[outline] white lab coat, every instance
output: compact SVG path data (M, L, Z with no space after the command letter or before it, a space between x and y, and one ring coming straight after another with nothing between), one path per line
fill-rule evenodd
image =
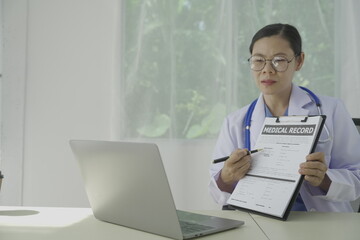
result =
M318 96L322 104L322 114L327 116L325 123L333 139L324 143L318 143L315 152L325 152L325 159L328 167L327 174L332 182L327 193L325 193L318 187L314 187L305 181L302 185L300 191L303 200L308 211L337 212L349 212L353 211L349 201L352 201L360 197L360 136L352 120L343 103L338 99L330 97ZM231 114L225 119L216 144L213 156L214 159L227 156L234 150L238 148L244 148L244 119L249 105ZM288 115L318 115L319 113L314 102L306 92L293 84L288 110ZM259 135L265 116L263 96L260 94L251 119L251 148L254 148L256 140ZM212 164L210 170L211 180L209 186L210 193L216 202L224 206L230 194L222 191L217 187L216 180L224 164L219 162L218 164ZM323 130L319 140L327 139L329 137L325 130Z

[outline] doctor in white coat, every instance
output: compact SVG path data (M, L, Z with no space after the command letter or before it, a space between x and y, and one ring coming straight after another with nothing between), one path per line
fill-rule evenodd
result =
M225 119L215 147L213 158L219 158L230 155L229 159L224 162L211 165L210 173L211 177L209 188L211 195L218 204L224 205L238 182L244 177L251 165L251 156L247 155L247 150L245 146L245 116L251 114L250 144L253 149L265 117L271 116L294 115L317 115L322 114L327 116L325 125L314 153L308 155L299 166L299 174L304 175L304 181L292 210L301 211L346 212L353 211L350 202L360 197L360 136L350 116L342 102L338 99L324 96L316 96L320 101L321 105L320 112L317 107L314 98L307 92L292 83L295 72L300 70L304 62L305 56L302 51L301 38L296 28L287 24L270 24L261 29L254 35L250 47L250 55L249 62L257 85L261 92L253 111L249 113L249 105L231 114Z

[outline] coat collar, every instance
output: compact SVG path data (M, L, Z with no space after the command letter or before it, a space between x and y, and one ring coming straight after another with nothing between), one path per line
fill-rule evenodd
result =
M289 104L288 115L309 115L309 109L305 108L308 104L312 103L312 100L310 96L303 90L297 86L293 84L292 87L292 92L290 98Z
M294 83L292 86L292 90L289 102L288 115L309 115L309 109L306 109L305 106L312 102L310 96L303 90L296 85ZM259 97L256 105L253 112L251 120L251 147L253 148L259 134L265 118L265 105L262 92Z

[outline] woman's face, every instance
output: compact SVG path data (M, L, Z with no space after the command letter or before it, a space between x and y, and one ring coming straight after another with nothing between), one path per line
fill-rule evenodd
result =
M291 91L292 80L295 72L301 68L304 59L304 55L302 52L299 57L293 59L288 65L286 71L282 72L278 72L272 67L271 61L267 61L265 66L262 70L258 71L252 71L254 77L257 85L261 92L265 95L273 95L278 97L285 96L289 96ZM266 37L262 38L256 41L253 48L252 56L261 56L267 60L272 59L275 57L283 57L290 61L293 58L295 54L290 45L288 41L284 39L279 36L275 35L276 36Z

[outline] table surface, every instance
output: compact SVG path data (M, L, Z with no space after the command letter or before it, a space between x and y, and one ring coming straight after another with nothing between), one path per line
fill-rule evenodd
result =
M330 240L334 239L349 240L360 240L360 213L341 213L307 212L291 212L287 221L280 221L258 215L252 214L253 218L269 239L278 239L276 240L289 239L294 240L315 239L319 240L322 239Z
M87 208L73 208L19 207L0 207L0 240L25 239L29 240L34 239L101 239L103 240L116 238L121 239L169 239L160 236L100 221L93 216L91 209ZM252 239L263 240L274 239L279 240L284 239L324 239L328 240L335 239L360 239L360 214L356 213L329 213L307 212L292 212L287 221L283 221L262 216L239 211L194 211L193 212L210 215L245 221L245 225L235 229L207 236L199 239L239 239L243 240Z

